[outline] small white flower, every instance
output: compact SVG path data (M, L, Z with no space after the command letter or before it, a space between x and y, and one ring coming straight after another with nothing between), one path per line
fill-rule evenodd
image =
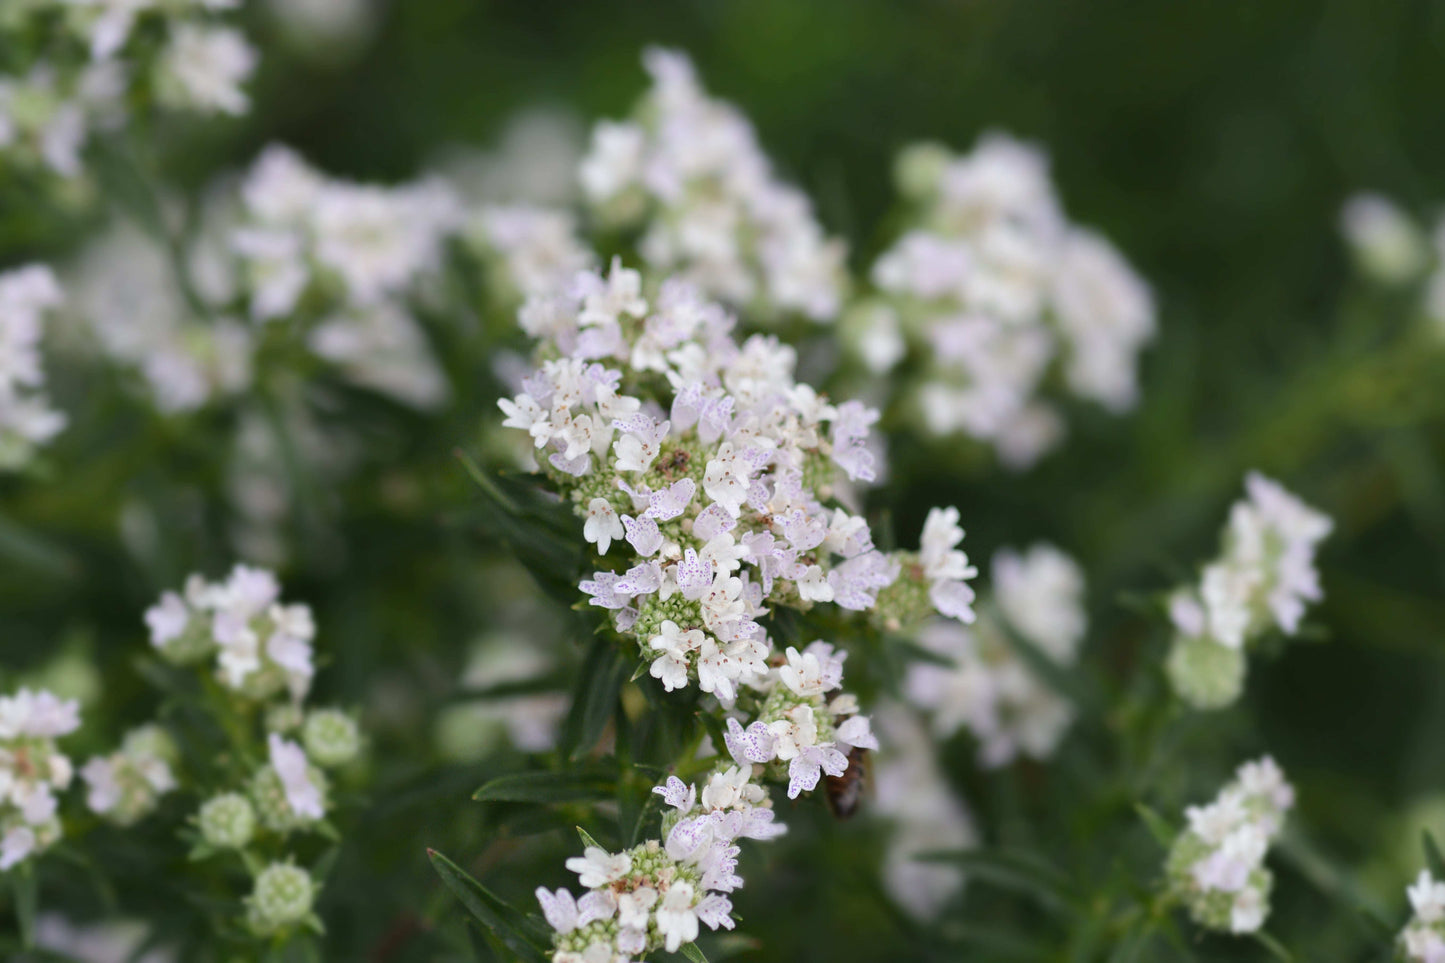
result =
M270 763L280 779L288 805L296 816L314 820L321 819L325 814L321 791L311 778L307 759L304 750L296 743L285 739L273 732L268 737Z
M1407 888L1407 894L1416 918L1425 923L1432 924L1445 919L1445 882L1434 880L1429 870L1422 869L1414 885Z
M169 44L163 53L159 65L162 97L175 106L206 112L217 112L238 115L249 109L249 100L241 87L255 68L258 56L240 32L228 28L204 27L189 23L175 25Z
M624 526L610 503L605 499L598 497L591 500L589 504L583 534L587 542L597 544L600 554L606 554L613 540L622 539L624 535Z
M676 881L668 889L662 898L655 915L658 929L664 939L664 945L668 952L677 952L682 945L695 940L698 934L698 918L694 905L694 891L692 885L684 881Z
M617 899L618 907L618 923L620 927L642 930L647 928L650 910L658 900L657 890L644 886L636 889L629 893L620 894Z
M568 890L559 888L554 893L539 886L535 893L547 922L557 933L566 934L578 927L577 907L573 896Z
M587 847L582 857L569 858L565 864L567 869L578 874L580 884L585 887L592 888L603 886L626 876L632 868L632 859L627 853L621 853L613 855L598 847Z
M701 648L704 643L704 633L699 629L683 630L673 621L665 619L659 628L660 633L649 640L649 648L659 654L651 665L650 674L662 681L667 692L686 686L688 677L688 654Z

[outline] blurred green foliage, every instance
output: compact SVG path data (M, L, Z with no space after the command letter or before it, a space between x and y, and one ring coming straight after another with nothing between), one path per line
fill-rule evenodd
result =
M389 179L415 174L447 144L486 144L518 108L561 104L591 118L623 114L642 86L639 49L656 42L687 49L711 91L742 106L780 167L806 188L861 267L889 240L890 159L902 144L927 137L961 148L999 127L1045 145L1070 216L1109 235L1155 287L1162 333L1145 358L1141 409L1125 419L1071 411L1071 442L1025 477L972 470L932 448L895 445L892 488L870 509L909 542L929 504L959 504L975 555L1047 537L1077 556L1089 575L1092 625L1085 661L1100 711L1084 718L1054 764L978 774L963 738L946 751L988 845L1044 853L1066 878L1065 907L978 876L961 907L939 930L920 931L889 906L873 871L884 837L868 819L835 825L819 807L798 807L785 844L746 851L740 913L746 933L704 944L715 959L1125 959L1131 922L1105 912L1163 858L1132 807L1143 798L1167 817L1207 796L1240 758L1268 748L1300 789L1295 829L1280 853L1272 931L1302 960L1380 959L1390 940L1355 912L1373 906L1399 926L1404 878L1419 866L1418 823L1445 828L1445 371L1438 346L1399 336L1414 307L1352 280L1336 225L1340 202L1356 188L1378 188L1424 214L1445 198L1445 121L1432 100L1445 83L1445 6L1423 2L851 2L496 3L396 0L358 60L319 68L267 47L252 117L195 133L160 161L165 179L192 189L279 139L334 174ZM368 473L316 496L328 504L324 532L298 513L301 549L284 575L288 597L310 601L320 624L318 701L366 706L379 764L368 798L353 801L347 839L322 902L329 960L467 959L460 913L427 864L426 846L446 852L500 895L529 907L534 884L557 885L586 807L467 802L485 780L528 764L507 753L469 767L439 759L427 723L432 706L455 698L468 642L495 620L499 597L535 595L582 658L592 623L484 564L488 553L507 550L505 515L476 492L452 449L475 449L498 388L482 358L449 373L464 391L448 419L421 421L398 409L375 413ZM13 676L68 650L95 656L114 725L146 718L155 698L133 665L144 644L139 612L192 569L219 573L231 560L202 493L214 486L207 415L179 428L115 406L113 388L94 380L56 390L81 404L48 479L0 482L0 664ZM1246 468L1271 472L1338 521L1324 552L1320 644L1293 644L1253 670L1244 706L1226 716L1142 718L1165 646L1156 619L1126 605L1125 593L1164 589L1210 552ZM55 220L21 183L0 193L0 261L63 255L93 224L89 215ZM164 913L180 892L105 892L63 860L45 879L78 912ZM1151 942L1137 959L1269 959L1268 947L1187 936ZM160 505L149 566L139 566L119 545L116 507L133 498ZM110 870L140 864L160 842L112 831L102 852Z

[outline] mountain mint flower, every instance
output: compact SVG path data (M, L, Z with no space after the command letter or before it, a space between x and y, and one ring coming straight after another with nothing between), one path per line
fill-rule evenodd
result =
M109 756L91 758L79 773L88 786L87 804L91 810L122 826L131 825L152 811L161 796L177 787L172 768L178 757L178 750L170 736L158 726L147 724L127 734L117 752Z
M731 894L744 883L736 872L739 839L769 840L786 831L775 820L766 789L752 781L752 765L728 765L721 759L699 788L674 776L654 789L667 807L662 820L662 839L652 839L619 854L589 845L582 856L566 860L566 866L589 892L576 899L569 890L535 890L545 918L554 931L553 963L590 963L594 960L634 960L659 950L675 952L698 937L701 927L733 929Z
M849 314L847 343L855 351L904 336L926 359L922 378L908 390L927 430L939 436L962 432L994 447L1005 465L1026 468L1063 437L1063 417L1044 391L1051 372L1058 371L1068 392L1117 412L1131 408L1137 399L1136 356L1154 332L1154 305L1148 288L1104 237L1067 223L1050 181L1045 157L1034 148L997 133L982 139L970 154L956 157L936 145L916 145L899 155L898 181L913 209L909 228L874 264L871 277L880 294ZM902 351L884 348L891 357L902 358Z
M1407 282L1419 277L1429 265L1432 256L1427 240L1411 218L1388 198L1377 194L1358 194L1348 199L1341 212L1340 221L1341 230L1355 257L1366 274L1384 283L1395 284Z
M970 816L940 770L930 737L904 705L890 704L875 714L884 746L874 761L872 776L876 792L874 809L892 825L882 871L884 886L903 910L918 920L936 920L944 907L963 887L964 877L958 866L922 859L926 854L967 848L977 844L977 831Z
M218 679L227 687L255 700L264 700L285 689L295 701L305 697L314 673L311 644L316 630L308 606L281 604L279 584L269 571L238 565L224 582L209 583L195 575L187 582L184 593L167 592L145 615L153 646L167 659L184 664L206 659L215 654Z
M749 319L764 322L784 315L801 315L816 322L831 322L839 310L845 287L844 246L825 235L805 194L777 179L749 121L732 105L710 98L701 86L692 63L681 52L652 48L643 55L653 85L636 111L634 121L599 123L578 172L585 197L598 219L613 226L641 229L638 251L651 270L684 278L711 297L747 311Z
M1435 880L1429 870L1422 869L1415 883L1406 890L1412 910L1411 919L1399 935L1398 942L1401 957L1411 963L1442 963L1445 959L1445 882Z
M1269 756L1243 765L1214 801L1206 806L1186 809L1187 827L1173 843L1166 864L1170 891L1185 904L1196 923L1211 929L1238 934L1258 931L1268 913L1273 876L1263 864L1267 849L1282 827L1285 814L1293 806L1294 792L1273 760Z
M238 6L240 0L203 0L199 2L157 2L153 0L25 0L7 5L0 23L0 40L9 55L0 78L0 156L22 167L43 167L66 179L83 174L82 152L93 137L127 124L129 111L154 103L200 114L243 114L250 104L242 88L256 65L257 53L238 31L222 25L209 14Z
M1322 594L1313 560L1318 545L1333 527L1330 519L1302 502L1275 482L1254 471L1246 477L1247 498L1233 505L1224 535L1222 556L1204 568L1198 586L1182 589L1171 596L1169 610L1176 634L1166 668L1176 693L1196 708L1214 708L1234 702L1242 689L1245 668L1244 649L1271 628L1292 636L1298 629L1308 602L1318 601Z
M0 273L0 470L18 468L28 461L36 448L52 439L66 424L65 416L51 407L44 391L45 378L39 350L44 316L61 303L61 291L50 269L41 265L31 265Z
M317 888L310 875L305 870L290 863L271 863L257 875L252 893L246 900L248 922L258 935L267 935L305 920L311 912Z
M241 849L249 843L255 831L256 819L255 809L247 798L239 793L229 792L212 797L201 806L196 815L196 823L203 839L207 844L218 849Z
M256 66L258 55L238 30L221 27L207 27L184 23L176 26L156 67L156 88L161 102L171 107L204 113L245 114L249 108L249 99L242 89Z
M22 688L12 696L0 696L0 872L9 870L54 844L62 836L56 793L67 789L74 773L71 762L58 748L55 740L74 731L79 726L79 703L59 699L49 692Z
M609 563L579 586L593 605L608 611L617 630L634 639L651 672L669 691L696 683L727 707L746 689L765 686L772 646L759 620L775 605L805 609L820 604L866 613L901 579L889 619L899 623L922 620L936 610L957 618L971 619L973 569L958 547L957 511L932 516L918 564L905 566L874 548L867 521L834 504L852 482L867 482L877 471L866 442L878 413L853 400L834 404L792 378L796 352L776 339L755 334L740 344L732 337L735 319L688 284L668 279L648 298L640 275L615 261L606 275L582 272L564 289L530 298L519 314L523 329L540 339L540 364L515 397L500 399L504 423L530 437L542 470L583 520L582 534Z
M1022 554L1004 548L993 559L993 593L973 627L941 619L921 629L919 643L951 665L919 661L910 667L904 683L910 703L930 713L935 733L946 738L965 726L979 742L980 763L990 767L1006 764L1022 753L1039 760L1052 755L1073 719L1073 707L1038 674L1017 650L1012 634L1064 668L1073 664L1086 627L1082 572L1074 561L1053 546L1037 545Z
M306 755L313 759L321 766L332 767L343 765L356 758L361 748L361 739L358 725L350 715L335 709L318 709L307 714L302 729Z

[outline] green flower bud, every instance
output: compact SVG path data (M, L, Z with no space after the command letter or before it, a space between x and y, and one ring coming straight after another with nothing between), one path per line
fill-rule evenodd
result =
M349 715L337 709L320 709L307 714L303 730L303 742L307 755L321 765L331 767L342 765L354 759L359 754L361 741L357 724Z
M300 706L291 702L284 702L269 707L266 712L265 719L265 727L268 732L291 733L301 726L303 721L303 712Z
M951 155L947 148L937 143L924 142L911 145L903 149L896 158L894 169L894 180L901 194L911 199L923 199L934 193L951 159Z
M240 793L226 793L212 798L202 805L197 816L197 822L204 841L211 846L221 849L240 849L250 841L254 833L257 814L250 802Z
M1206 637L1177 636L1166 662L1166 672L1174 690L1188 705L1201 710L1222 708L1236 701L1242 693L1246 667L1246 657L1242 649L1231 648Z
M316 892L316 885L306 870L289 863L272 863L257 876L252 894L246 899L248 923L258 935L268 935L289 925L300 922L311 912Z

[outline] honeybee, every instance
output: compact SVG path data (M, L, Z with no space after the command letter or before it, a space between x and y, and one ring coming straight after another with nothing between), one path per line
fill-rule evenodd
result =
M848 754L848 764L843 776L825 776L825 787L826 797L830 808L837 819L843 820L851 818L860 808L867 785L867 769L868 749L861 747L853 747Z

